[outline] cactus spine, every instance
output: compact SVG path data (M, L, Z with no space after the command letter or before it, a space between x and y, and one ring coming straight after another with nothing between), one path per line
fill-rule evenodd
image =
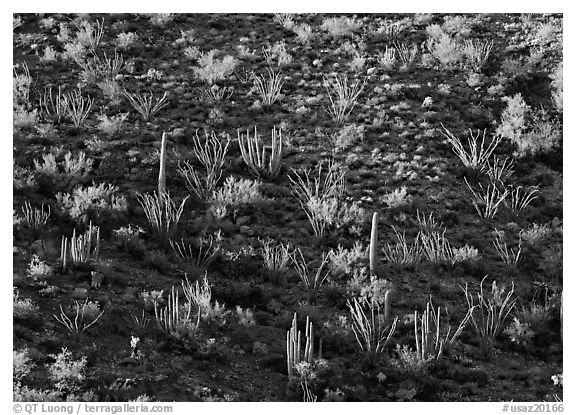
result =
M158 183L158 195L159 197L166 192L166 177L165 172L166 154L167 134L165 131L162 135L161 147L160 156L160 165Z
M376 268L377 254L376 256L378 233L378 213L374 211L372 219L371 235L370 239L369 256L369 260L370 272L371 276L376 276Z

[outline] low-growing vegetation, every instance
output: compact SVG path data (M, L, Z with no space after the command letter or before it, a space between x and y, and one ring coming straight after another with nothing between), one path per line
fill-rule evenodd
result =
M561 401L563 381L563 93L562 16L554 14L329 14L76 14L46 13L13 15L13 397L19 401Z

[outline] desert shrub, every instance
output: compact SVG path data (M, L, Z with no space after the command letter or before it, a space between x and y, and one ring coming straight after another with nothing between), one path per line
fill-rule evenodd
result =
M365 129L364 125L358 126L354 124L349 125L345 126L335 133L332 140L336 150L343 150L358 142L362 141L364 138Z
M24 319L34 314L38 308L33 302L30 298L20 298L19 292L14 286L13 291L13 317Z
M164 290L153 290L149 292L145 291L141 292L139 296L142 300L144 305L145 310L150 310L154 309L154 304L162 305L164 302L163 296Z
M409 205L412 203L412 196L408 194L406 186L401 187L403 188L397 189L384 195L380 200L385 203L390 208L397 208Z
M274 20L280 24L284 28L287 30L291 30L294 26L294 20L295 14L293 13L275 13L274 18Z
M52 62L57 61L59 56L60 56L60 53L54 50L52 46L48 46L44 49L44 53L40 58L40 60L44 62Z
M377 59L378 59L378 63L383 70L389 70L393 68L397 60L396 55L396 48L386 46L384 50L379 53Z
M552 95L553 102L557 110L562 114L563 108L563 63L561 62L550 76L551 79Z
M104 33L104 19L101 21L96 20L95 25L86 20L82 19L77 23L75 21L76 29L77 29L76 36L76 42L80 44L91 51L91 52L95 53L99 45Z
M526 127L527 118L530 108L519 93L511 97L504 97L503 100L508 104L501 116L501 123L497 128L496 133L510 140L515 143L518 143Z
M402 369L410 374L418 376L427 370L428 366L434 359L434 357L430 356L423 358L418 352L407 345L403 345L397 344L395 350L397 358L391 359L390 363L394 366Z
M442 33L437 38L428 38L425 45L429 54L433 56L438 63L441 69L453 69L458 67L462 64L463 55L462 48L460 44L446 33Z
M19 382L25 377L30 374L34 366L31 359L29 350L25 348L20 350L13 350L13 382Z
M128 118L128 113L118 113L109 118L106 114L101 114L97 117L100 122L97 127L99 131L111 137L115 135L122 130L124 121Z
M20 107L29 105L30 91L32 83L32 78L29 71L28 67L24 62L24 64L15 66L13 70L13 107ZM19 67L22 71L18 71Z
M64 393L72 393L78 391L85 379L85 375L87 363L87 359L85 356L77 360L74 360L71 352L66 348L62 348L62 351L56 355L52 354L49 356L55 360L49 367L50 378L55 382L55 386L58 391Z
M52 183L56 184L60 187L67 187L75 184L83 180L92 172L93 164L93 159L86 157L85 153L81 151L75 154L71 152L67 152L61 160L57 161L57 157L52 153L42 154L42 162L36 159L34 161L34 168L36 173L49 179Z
M331 36L335 38L346 36L350 36L361 28L362 24L353 17L342 16L340 17L327 18L322 22L321 29L327 32Z
M551 315L550 311L551 307L549 305L543 306L535 303L531 303L528 307L524 307L518 312L518 316L519 320L527 324L538 334L546 333L549 329L550 325Z
M529 324L522 322L515 316L509 326L504 329L504 333L510 338L512 342L523 345L530 341L535 334L533 330L531 329Z
M214 191L210 200L210 210L216 217L223 218L232 213L235 217L241 208L249 205L260 204L266 201L266 199L259 190L260 182L247 179L238 179L232 176L226 178L222 187Z
M37 255L33 254L28 267L27 272L28 276L35 280L37 280L52 274L54 269L50 266Z
M121 99L123 96L123 90L118 82L109 79L105 79L97 83L97 85L102 91L105 97L109 100L111 105L117 106L121 103ZM97 117L100 119L100 116Z
M13 398L14 402L55 402L61 400L61 396L57 391L45 390L32 389L24 385L22 385L18 382L13 385Z
M126 227L121 227L113 231L113 234L116 239L117 246L136 256L140 256L145 250L145 245L142 239L140 239L140 235L144 234L144 230L138 226L133 227L130 224Z
M547 153L559 146L562 138L562 133L559 126L552 120L545 110L532 112L532 116L528 131L525 132L516 143L517 145L517 154L521 156L532 154Z
M28 111L22 107L16 107L13 112L13 126L16 131L22 129L31 129L36 125L38 118L37 110Z
M33 187L37 185L34 173L30 169L20 166L16 164L15 160L13 160L13 185L14 189L23 189Z
M160 27L164 27L170 23L174 20L175 16L173 13L151 13L150 16L150 20L149 20L152 25Z
M265 60L270 67L277 66L278 68L286 66L289 66L292 61L292 57L287 51L285 41L280 41L282 42L277 42L273 45L269 45L262 50Z
M517 149L514 156L525 156L531 154L545 153L550 151L559 145L562 135L557 123L553 122L551 118L545 110L533 111L524 101L520 93L510 97L502 98L507 102L507 106L501 116L501 123L498 127L496 133L509 140L516 145Z
M444 17L444 22L442 26L442 30L447 33L451 35L462 37L467 37L471 32L471 23L470 19L464 16L456 15L448 15Z
M253 326L256 324L254 318L254 316L252 310L248 308L244 310L241 306L236 306L236 313L238 320L238 324L245 327Z
M302 44L306 44L310 42L313 37L312 29L310 25L303 23L304 24L295 25L292 30L296 35L296 41Z
M457 248L452 248L452 258L451 260L453 264L464 262L470 262L478 260L480 257L479 253L477 249L468 245L463 246L465 247Z
M13 73L13 123L15 129L26 128L30 128L34 126L37 120L37 110L31 108L30 100L30 90L32 83L32 78L30 75L28 67L26 64L14 66ZM21 68L21 71L17 70Z
M198 61L199 66L192 68L195 76L210 85L219 80L223 80L232 74L237 64L237 60L233 57L228 55L219 59L215 57L219 52L216 48L206 53L202 53Z
M202 53L198 47L194 45L185 48L183 52L184 56L185 57L190 60L195 61L201 57Z
M124 196L117 196L118 188L119 187L104 183L99 184L86 187L78 186L70 193L59 193L55 196L63 211L73 219L77 221L87 223L90 221L98 222L98 218L104 213L123 212L127 210L127 202Z
M330 268L333 274L338 275L352 275L353 271L358 268L361 261L366 259L367 255L366 249L360 242L356 241L351 249L345 249L340 244L336 250L332 249L330 250L328 255Z
M357 73L361 72L363 70L366 63L366 57L358 54L357 53L347 65L349 69L350 70Z
M534 223L533 222L532 227L526 229L522 229L519 234L521 240L525 242L530 245L535 246L543 241L550 235L552 231L547 224L541 225Z
M122 32L117 35L116 40L116 44L117 48L122 49L127 49L130 47L135 45L139 41L139 37L136 33L132 32Z

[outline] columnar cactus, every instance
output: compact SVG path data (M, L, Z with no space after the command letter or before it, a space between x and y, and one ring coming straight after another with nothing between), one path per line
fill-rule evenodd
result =
M371 278L376 278L377 256L378 234L378 212L373 212L371 232L369 251L369 260L370 272ZM385 294L385 301L384 308L385 322L390 325L391 319L391 299L392 294L391 290L387 290Z
M372 224L370 241L369 254L369 260L370 272L371 276L375 276L376 272L375 270L376 268L377 255L376 255L378 235L378 213L374 211L372 219Z
M308 316L306 319L305 332L306 340L303 359L301 357L301 331L297 329L297 315L295 312L290 330L287 331L286 340L287 338L287 367L289 376L293 375L294 366L302 361L308 362L308 363L312 362L314 347L314 340L313 325ZM322 350L322 342L320 341L318 356L318 358L321 358Z
M166 155L167 133L164 132L162 135L161 147L160 156L160 166L158 182L158 195L160 196L166 192L166 178L165 171Z

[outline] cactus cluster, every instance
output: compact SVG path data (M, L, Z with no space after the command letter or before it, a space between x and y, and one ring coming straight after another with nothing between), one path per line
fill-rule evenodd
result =
M297 313L294 313L294 317L292 321L292 325L286 336L287 342L287 367L289 376L293 375L295 365L303 361L309 363L311 363L313 359L314 345L314 337L313 324L308 317L306 318L305 331L305 344L303 356L302 357L301 344L301 331L297 329ZM318 359L320 359L322 355L322 341L320 340L318 351Z

